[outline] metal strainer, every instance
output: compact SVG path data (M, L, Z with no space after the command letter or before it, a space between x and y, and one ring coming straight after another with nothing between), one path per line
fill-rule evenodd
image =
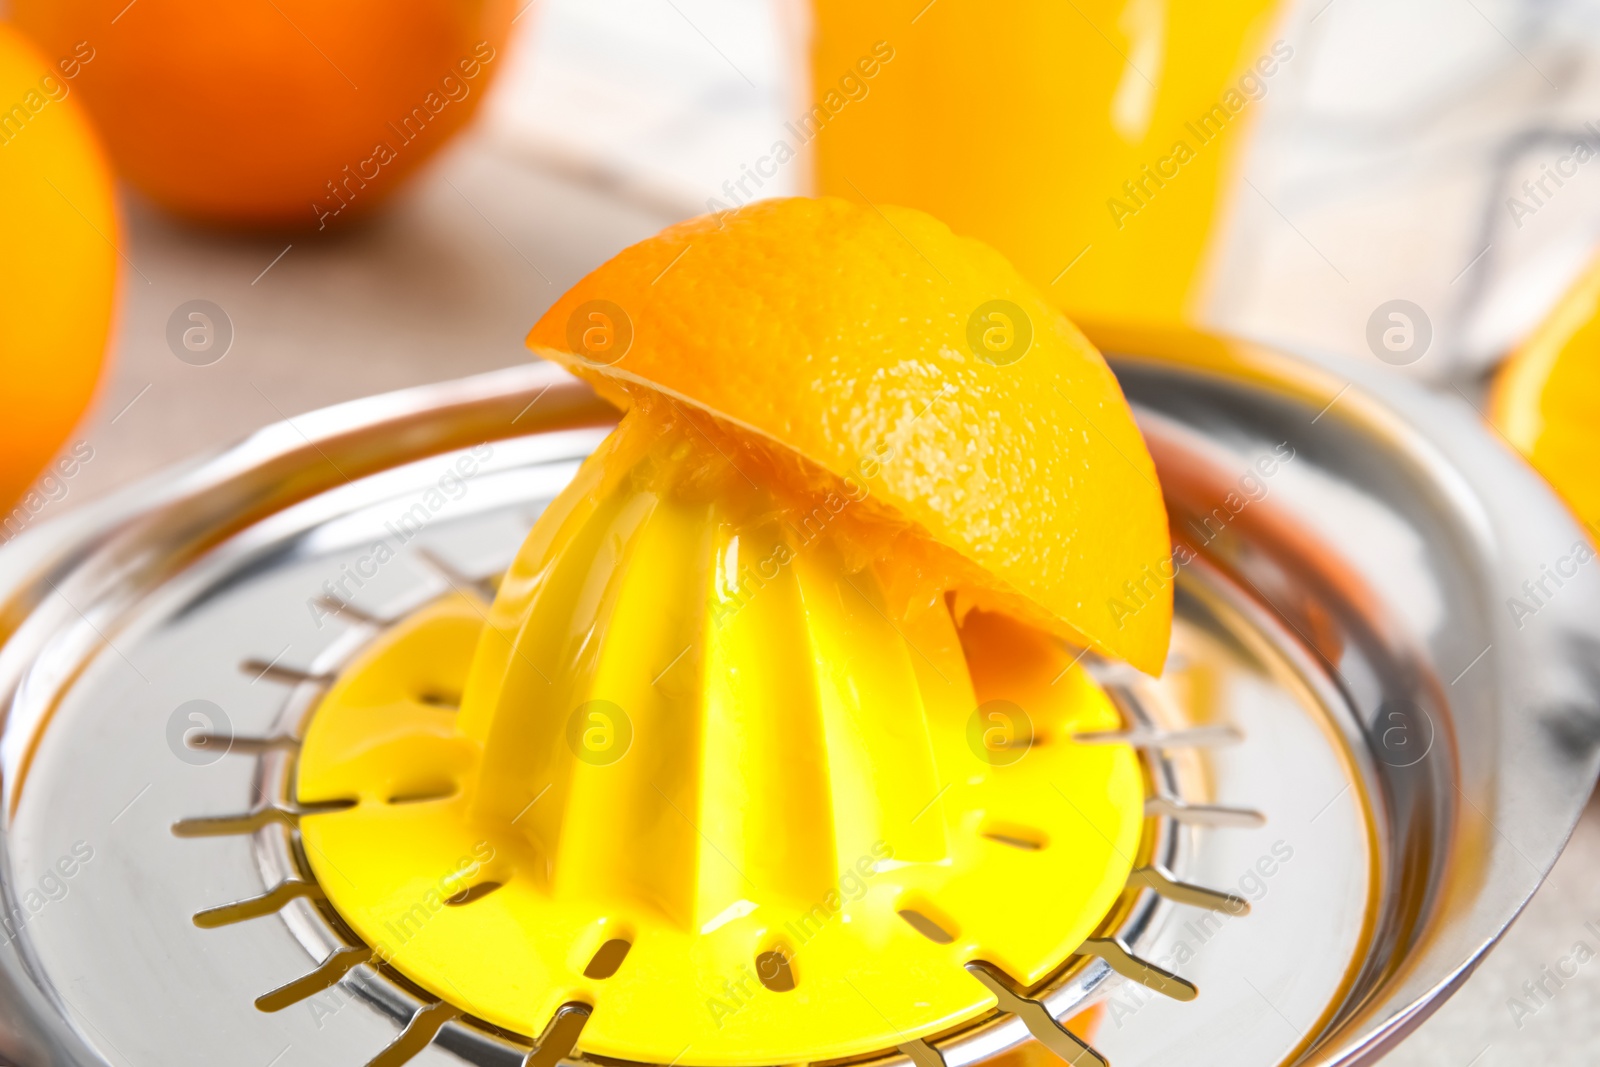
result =
M1156 457L1183 563L1172 660L1160 681L1105 663L1092 667L1119 707L1125 728L1101 739L1135 744L1146 774L1145 838L1124 898L1080 951L1037 988L1019 989L974 963L999 1008L950 1032L885 1048L867 1059L962 1067L1001 1056L1131 1064L1369 1063L1402 1037L1462 981L1540 884L1587 799L1600 757L1600 680L1592 674L1600 594L1581 532L1540 483L1465 414L1400 383L1206 338L1102 338ZM424 992L357 938L315 883L299 843L293 773L301 733L331 678L397 620L445 595L491 591L534 519L609 429L615 414L555 367L537 365L348 403L264 429L231 451L34 530L0 552L4 943L0 950L0 1054L21 1067L57 1065L553 1063L583 1057L584 1004L564 1006L535 1034L504 1031ZM1541 592L1533 615L1507 611L1526 581Z

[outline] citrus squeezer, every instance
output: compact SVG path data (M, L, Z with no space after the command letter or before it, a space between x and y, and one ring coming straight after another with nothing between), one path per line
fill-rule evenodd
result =
M1540 884L1585 803L1600 760L1599 586L1580 571L1529 620L1505 612L1506 597L1584 539L1575 522L1518 460L1452 406L1388 377L1198 334L1091 328L1143 433L1123 441L1110 408L1034 428L1040 453L1103 456L1074 477L1126 479L1123 522L1148 498L1166 509L1171 550L1081 580L1095 599L1065 630L1038 608L1029 578L1059 561L991 550L1018 533L982 526L983 545L950 552L958 537L898 505L891 467L926 474L916 407L896 407L881 447L820 464L784 448L749 411L697 404L694 382L664 385L637 368L658 324L641 293L569 293L533 334L546 362L343 404L259 431L233 450L34 529L0 552L4 941L0 951L0 1055L17 1064L614 1065L753 1067L788 1064L1356 1064L1378 1059L1462 982ZM1050 353L1047 313L1011 294L978 308L965 367L986 375ZM1014 521L1035 548L1052 516L1030 505ZM1170 647L1136 636L1172 611ZM714 219L695 238L712 243L737 223ZM1038 346L1011 359L1020 326ZM827 421L789 438L828 439Z

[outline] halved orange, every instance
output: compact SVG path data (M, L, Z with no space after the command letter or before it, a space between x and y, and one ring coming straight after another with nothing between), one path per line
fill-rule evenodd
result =
M771 442L834 478L857 480L926 544L948 551L941 567L970 602L996 605L1148 672L1160 672L1169 639L1173 575L1165 509L1150 457L1117 382L1097 350L998 253L919 212L826 198L766 201L685 222L625 250L574 286L536 323L527 340L533 350L566 366L623 409L651 399L709 413L733 431Z

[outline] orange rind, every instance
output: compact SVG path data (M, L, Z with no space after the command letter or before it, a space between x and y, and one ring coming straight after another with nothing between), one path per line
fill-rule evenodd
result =
M999 608L1153 674L1162 669L1171 625L1170 540L1154 466L1118 384L1097 350L994 250L914 210L866 207L829 198L768 201L682 223L625 250L575 285L540 320L527 339L532 350L567 367L624 410L647 398L712 415L721 426L767 441L833 478L867 485L872 499L928 547L923 572L975 603Z

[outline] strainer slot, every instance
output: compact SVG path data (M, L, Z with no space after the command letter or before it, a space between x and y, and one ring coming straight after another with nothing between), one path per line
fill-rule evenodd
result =
M450 711L458 711L462 698L460 693L450 692L434 689L427 689L417 694L416 699L421 703L428 706Z
M796 988L797 981L792 964L792 955L784 945L778 945L756 956L756 971L761 984L770 991L779 993L790 992Z
M631 941L623 938L611 938L603 943L590 960L583 973L586 978L595 979L606 979L612 977L622 965L632 947Z
M386 803L391 805L412 804L446 799L458 793L459 785L453 781L423 784L388 797Z
M954 943L959 933L959 927L946 916L942 915L931 904L920 898L913 897L903 901L897 911L902 920L919 933L936 944L944 945Z
M478 883L450 897L446 898L444 902L447 906L458 907L470 904L504 887L502 882L490 880Z
M990 822L985 824L979 832L982 837L1000 844L1026 851L1040 851L1049 844L1048 835L1042 830L1016 823L1002 822Z

